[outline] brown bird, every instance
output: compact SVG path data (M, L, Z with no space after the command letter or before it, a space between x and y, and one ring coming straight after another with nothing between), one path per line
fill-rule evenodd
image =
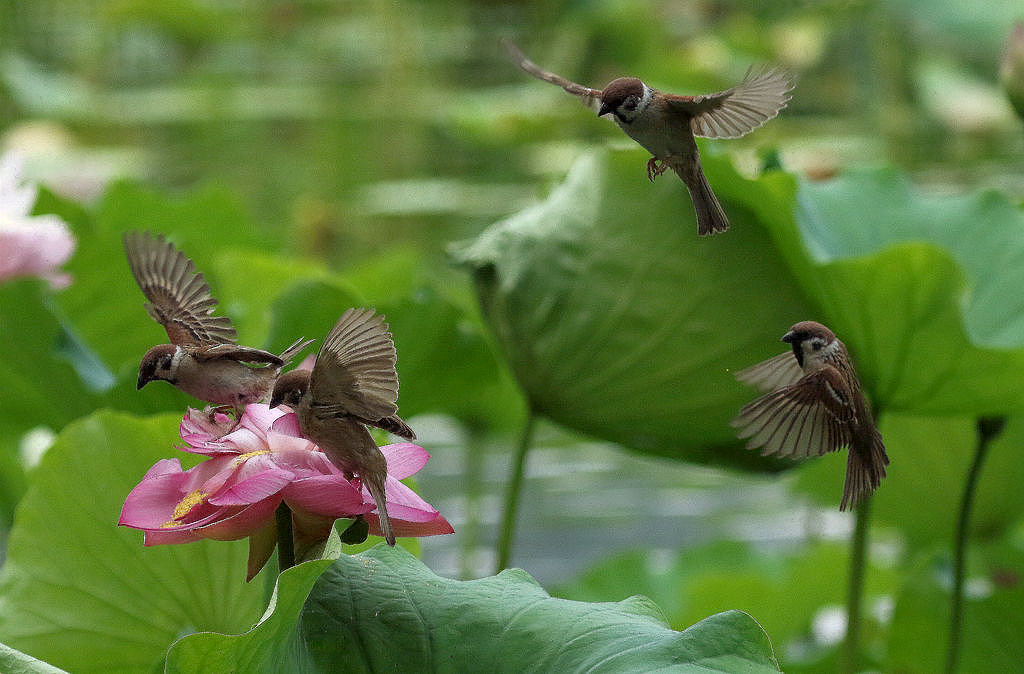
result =
M374 310L352 308L343 314L322 344L312 370L294 370L281 376L274 387L271 406L286 404L296 412L302 434L317 444L334 464L349 477L358 474L376 503L382 533L389 545L395 545L395 538L386 507L385 490L388 463L365 426L375 426L410 440L415 439L414 431L397 415L398 379L395 365L397 357L393 340L383 316L375 314Z
M807 458L849 447L846 475L840 510L844 510L866 497L878 487L889 463L882 440L844 344L824 325L810 320L795 324L781 339L792 345L792 352L786 352L737 373L735 378L769 393L745 406L731 424L739 430L739 438L750 438L746 448L763 448L762 454Z
M139 366L138 389L155 380L165 380L186 393L203 401L234 409L237 423L246 405L266 398L283 366L314 340L297 340L279 356L264 350L238 345L236 333L228 316L210 316L217 303L201 273L196 272L192 261L161 236L154 236L146 232L127 232L123 239L130 269L148 301L145 306L148 313L165 328L171 343L154 346L144 356Z
M780 68L750 69L741 84L726 90L706 95L687 96L664 93L651 88L635 77L614 78L603 90L587 87L540 68L530 60L511 42L502 40L511 60L530 75L559 86L602 116L611 113L616 124L629 136L653 155L647 165L648 177L652 182L669 167L680 177L690 193L696 212L699 234L703 236L728 230L729 221L702 170L695 136L711 138L737 138L745 135L776 116L787 105L793 85L789 75Z

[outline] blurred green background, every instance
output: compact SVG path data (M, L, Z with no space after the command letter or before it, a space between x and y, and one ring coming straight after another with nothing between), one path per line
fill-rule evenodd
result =
M797 75L793 100L780 117L742 140L706 144L705 151L749 178L773 162L807 185L852 171L888 167L919 199L952 199L994 189L1017 208L1004 230L1013 230L1024 195L1024 135L998 80L1000 60L1015 20L1024 19L1019 1L999 0L968 8L953 0L745 3L715 2L192 2L5 0L0 1L0 147L26 155L28 176L48 188L37 210L62 212L79 238L79 252L69 265L77 284L53 298L23 281L3 292L4 339L18 340L17 331L60 335L63 358L52 365L52 380L81 393L76 403L47 410L45 386L2 411L6 524L24 487L18 448L101 405L142 413L180 410L188 399L168 390L129 391L139 354L162 336L142 310L142 299L119 255L118 231L134 227L169 233L198 264L246 343L282 348L297 325L319 339L342 308L370 302L389 315L399 351L400 404L434 458L417 477L420 490L455 525L456 536L422 540L424 562L444 577L479 577L492 573L502 494L528 403L515 381L530 363L479 308L471 274L451 262L451 246L545 198L581 156L594 148L629 146L623 134L550 85L531 79L504 60L497 40L511 37L540 65L592 87L630 73L663 90L689 94L724 89L740 80L750 63L781 63ZM766 627L786 671L831 671L841 635L851 517L835 511L843 457L833 456L774 477L673 461L672 451L626 452L574 411L548 410L535 432L512 559L558 596L608 602L641 592L654 598L677 629L721 609L746 609ZM922 415L894 384L883 401L895 414L888 440L894 473L924 483L939 460L947 502L934 505L884 493L882 525L873 532L867 587L866 662L890 671L933 671L941 640L945 606L953 509L973 446L973 414L1020 411L981 405L955 417L937 403ZM993 480L977 551L981 600L1008 588L967 624L974 665L997 668L982 626L1005 623L1020 592L1021 505L1009 478L1019 444L1004 439L985 479ZM831 202L835 217L859 226L858 194L868 194L873 227L892 214L930 216L943 210L888 205L891 194L868 178L843 184L854 200ZM747 183L718 167L724 198L743 205L731 238L746 220L769 221ZM633 152L608 189L646 190L642 153ZM884 398L886 368L859 336L867 377ZM688 201L680 197L681 247L696 247ZM782 349L762 338L741 367ZM788 314L757 330L776 339L793 322ZM805 290L793 304L819 308L830 296ZM816 262L838 256L819 232ZM999 348L1024 347L1019 331L1009 331ZM47 315L33 315L28 298L44 298ZM657 194L683 189L666 175ZM28 362L43 356L27 347L15 352ZM914 447L927 447L927 458L908 461ZM843 339L860 324L834 327ZM1019 419L1006 435L1021 438Z

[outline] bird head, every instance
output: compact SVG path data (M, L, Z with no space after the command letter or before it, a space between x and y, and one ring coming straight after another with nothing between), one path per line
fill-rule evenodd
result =
M651 99L651 90L647 87L637 78L630 77L615 79L606 86L602 93L598 117L612 112L621 123L631 123L644 111Z
M812 363L830 356L838 346L838 341L832 331L822 324L812 321L803 321L793 325L780 340L792 345L794 354L800 366L805 367L805 362Z
M162 344L153 347L146 353L140 363L137 384L137 390L141 388L151 381L158 380L164 380L175 384L178 364L181 354L181 348L172 344Z
M276 407L284 403L293 409L297 408L303 396L308 389L311 371L303 369L295 369L278 377L271 398L271 407Z

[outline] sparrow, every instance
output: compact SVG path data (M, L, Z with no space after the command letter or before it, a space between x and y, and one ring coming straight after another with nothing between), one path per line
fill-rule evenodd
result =
M845 481L840 510L844 510L868 496L878 487L885 474L889 459L845 346L825 325L811 321L795 323L781 340L792 345L791 350L736 373L737 380L770 392L745 406L732 422L740 438L749 438L747 449L762 447L762 455L774 454L799 458L822 455L845 447L849 448Z
M194 262L161 236L154 236L147 232L128 232L122 237L131 271L148 301L145 305L147 312L164 327L171 343L157 345L149 349L140 362L137 384L138 390L153 380L164 380L193 397L235 411L236 425L246 405L265 399L282 368L313 340L298 339L279 356L264 350L238 345L236 332L228 316L210 316L216 304L202 273L195 272Z
M312 370L292 370L277 379L270 406L287 405L297 414L301 433L320 447L335 466L342 470L349 479L356 473L376 503L382 533L388 544L394 547L395 538L386 507L385 490L387 462L367 428L372 425L409 440L415 439L415 432L397 415L398 379L395 365L397 357L392 337L382 315L376 315L373 309L350 308L343 314L325 339L318 353Z
M586 87L540 68L530 60L511 42L502 40L511 60L528 74L556 85L576 96L601 117L612 113L615 122L626 134L652 154L647 164L648 178L653 181L670 167L688 188L696 212L699 236L727 231L730 223L702 170L695 136L711 138L737 138L745 135L776 116L787 105L793 85L789 75L781 68L749 69L741 84L726 90L706 95L687 96L664 93L650 87L634 76L613 79L603 90Z

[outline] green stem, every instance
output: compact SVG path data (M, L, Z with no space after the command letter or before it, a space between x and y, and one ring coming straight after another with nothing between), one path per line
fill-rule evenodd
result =
M531 444L535 421L535 414L530 410L526 419L519 444L514 459L511 478L506 492L503 519L497 546L497 572L507 568L510 560L515 527L525 468L525 459Z
M466 517L460 530L461 543L460 560L460 576L463 580L475 577L478 572L477 563L481 524L480 515L484 481L484 444L485 434L483 428L475 424L469 424L466 433L464 456L464 477L466 505Z
M850 674L856 671L859 663L862 598L867 554L871 498L867 497L856 506L855 525L852 543L847 604L847 629L843 650L842 667L840 671Z
M291 510L282 499L275 513L278 548L278 557L279 573L295 565L294 541L293 540Z
M1001 431L1005 422L1005 418L983 418L978 421L978 445L973 459L968 471L960 506L954 541L953 586L951 601L951 619L945 671L950 674L956 671L960 654L962 633L966 546L971 514L982 465L987 454L990 443Z

